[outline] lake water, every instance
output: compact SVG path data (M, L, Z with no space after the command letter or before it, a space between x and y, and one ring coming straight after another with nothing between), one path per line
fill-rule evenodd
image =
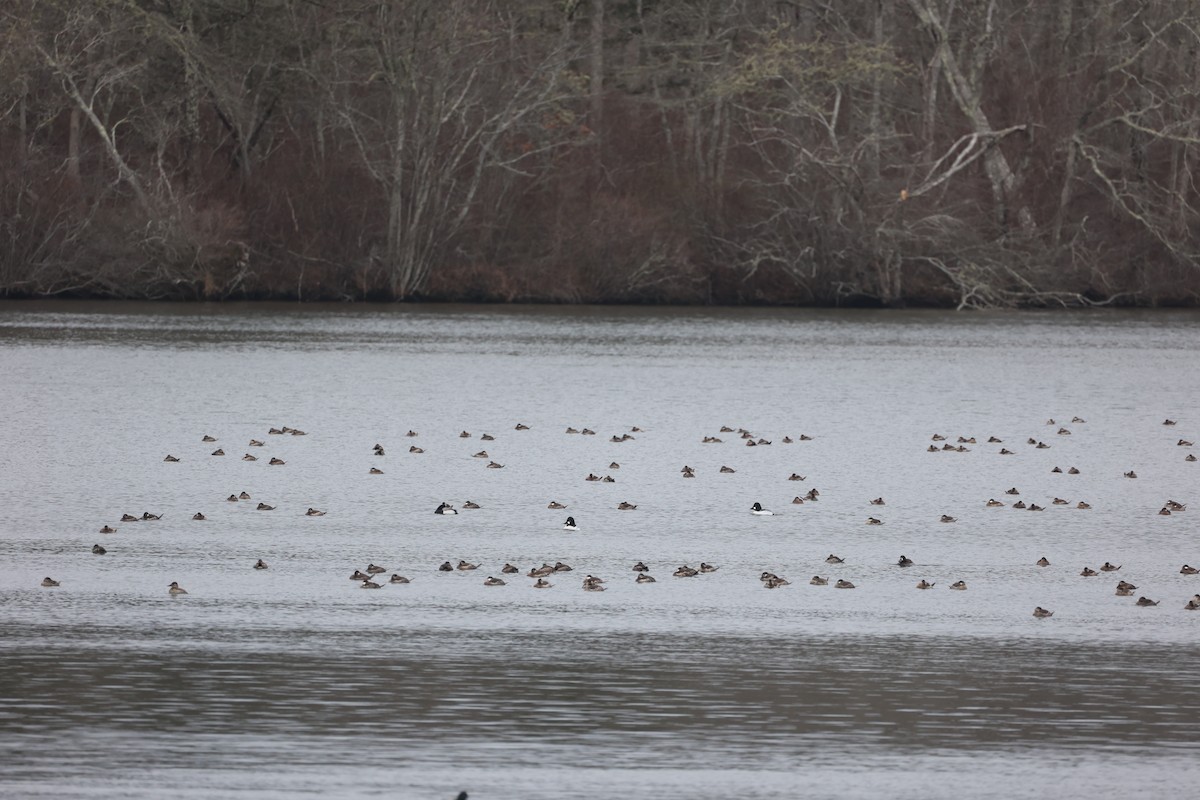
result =
M1200 584L1179 567L1200 564L1199 507L1159 516L1165 501L1199 504L1200 466L1177 441L1200 439L1200 315L1189 313L982 314L693 309L123 305L0 303L0 693L0 797L203 798L324 796L430 798L689 797L1168 797L1200 779L1200 613L1183 609ZM539 592L523 571L560 560L574 566ZM347 577L370 562L386 567L380 591L365 591ZM977 439L965 452L928 452L932 434ZM482 585L508 560L523 570L501 588ZM745 428L772 444L750 447L720 427ZM676 566L718 565L714 573L674 579ZM758 578L767 569L792 582L768 592ZM603 576L607 592L582 592L583 575ZM439 563L477 562L476 571L438 572ZM438 503L482 507L436 517ZM1138 585L1132 598L1114 595L1119 578ZM658 582L633 583L638 559ZM1084 578L1107 560L1122 570ZM162 520L121 523L148 510ZM268 435L286 425L307 436ZM777 513L751 516L755 500ZM816 487L818 501L791 503ZM169 597L171 580L190 593Z

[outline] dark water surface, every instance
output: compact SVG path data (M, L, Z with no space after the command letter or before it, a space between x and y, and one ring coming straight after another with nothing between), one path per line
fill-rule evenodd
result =
M632 797L1167 797L1200 780L1200 614L1182 608L1200 586L1180 565L1200 566L1200 507L1159 516L1164 502L1199 503L1200 463L1184 461L1200 431L1200 316L1184 313L1012 314L588 308L202 306L0 302L0 574L0 797L384 796L421 798ZM521 573L500 588L481 585L507 560L523 568L560 559L575 566L541 592ZM368 592L346 578L371 561L413 581ZM933 435L976 437L968 452L927 452ZM720 426L744 427L773 443L751 448ZM719 571L677 580L674 568L707 560ZM855 582L852 592L807 584L813 574ZM470 500L483 507L440 518L433 507ZM766 592L757 577L769 569L793 584ZM634 585L634 561L648 563L657 583ZM607 579L605 593L580 591L587 573ZM438 563L477 562L477 571L437 572ZM1139 586L1133 597L1114 596L1119 578ZM1121 571L1079 577L1109 560ZM1010 508L1016 499L1046 507L1039 513ZM162 521L118 522L148 510ZM1030 616L1036 605L1056 611L1048 621ZM267 435L285 424L308 436ZM756 499L777 515L749 515ZM816 487L818 502L790 503ZM190 594L168 597L171 580ZM569 513L581 530L560 530Z

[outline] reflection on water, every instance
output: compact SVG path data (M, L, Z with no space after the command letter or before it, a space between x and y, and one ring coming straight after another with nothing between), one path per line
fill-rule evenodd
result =
M1199 561L1190 511L1158 516L1165 500L1194 501L1197 471L1176 440L1199 436L1196 317L1184 314L1032 316L697 310L102 306L63 304L0 304L0 401L17 420L0 438L0 795L192 797L332 795L519 797L686 795L691 797L1121 795L1165 796L1197 777L1196 613L1181 609L1200 584L1178 566ZM507 560L526 568L559 559L576 566L540 593L521 575L499 589L481 586ZM345 578L372 561L413 580L366 593ZM977 437L967 452L926 452L932 433ZM1147 609L1112 594L1118 575L1163 604ZM724 425L749 427L774 444L747 449L735 433L704 445ZM706 560L721 569L694 579L671 578L675 566ZM983 506L989 497L1045 504L1044 513ZM854 581L854 592L807 585L813 573ZM765 592L757 578L765 568L790 577L794 585ZM430 513L440 501L483 506L445 519ZM647 562L659 582L635 586L631 563ZM478 561L477 572L438 573L439 562ZM579 591L588 572L609 580L603 595ZM1081 579L1079 569L1113 560L1117 573ZM122 513L161 512L158 522L117 523ZM251 437L267 440L256 463L241 460ZM506 468L488 471L472 454L483 447ZM307 437L267 436L279 424L306 428ZM756 499L778 512L764 519L746 513ZM622 444L608 440L635 425L646 429ZM166 596L172 579L190 589L186 599ZM597 429L596 437L566 436L567 425ZM586 473L613 474L615 484L585 483ZM1055 609L1053 620L1032 620L1035 604ZM578 534L560 530L567 513L581 522ZM37 586L47 573L63 582L57 590ZM790 503L817 486L819 502Z

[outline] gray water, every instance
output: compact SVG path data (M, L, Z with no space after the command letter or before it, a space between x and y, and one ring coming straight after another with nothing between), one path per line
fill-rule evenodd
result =
M1186 313L983 314L569 308L203 306L0 303L0 719L0 797L390 796L420 798L663 797L965 797L1174 795L1200 778L1199 613L1183 610L1200 578L1178 574L1185 561L1200 567L1195 509L1159 516L1167 499L1194 505L1200 467L1176 441L1200 437L1200 316ZM413 581L366 592L347 577L372 561ZM575 566L538 592L523 571L557 559ZM977 438L967 452L927 452L933 434ZM507 560L523 568L502 587L482 586ZM748 429L773 443L751 448L720 426ZM720 570L684 580L671 572L704 560ZM854 591L808 585L813 574L853 581ZM472 500L482 508L440 518L433 508ZM757 578L769 569L793 584L767 592ZM648 563L657 583L634 585L632 563ZM605 593L581 591L584 574L606 578ZM439 573L438 563L478 562L477 571ZM1138 584L1134 597L1114 596L1118 578ZM267 435L279 426L302 428L308 436ZM1109 560L1120 572L1082 577ZM118 522L148 510L161 521ZM818 502L790 502L817 487ZM755 500L777 513L752 517ZM1046 510L1014 511L1016 499ZM169 597L171 580L190 594Z

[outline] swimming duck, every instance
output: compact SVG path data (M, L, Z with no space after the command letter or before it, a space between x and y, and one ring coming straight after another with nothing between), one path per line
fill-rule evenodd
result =
M533 586L533 588L538 589L545 589L552 588L554 585L547 581L543 578L539 578Z
M931 444L927 448L927 452L935 453L940 452L940 449L936 446Z
M700 572L706 574L711 573L717 571L719 567L703 562L701 562L699 569Z
M1172 514L1172 512L1164 506L1159 510L1158 515L1168 516Z
M554 566L554 572L562 572L573 571L573 568L569 565L558 560Z
M1002 443L1003 440L998 438L994 436L989 436L988 443Z
M844 559L835 555L831 554L825 559L825 563L836 564L844 563Z
M828 585L829 581L828 577L823 577L818 575L814 575L809 581L810 585L821 586Z
M633 504L628 503L623 501L617 506L618 510L636 510L638 506Z
M359 570L355 570L349 578L352 581L360 581L367 580L371 577Z
M306 516L317 517L326 515L326 512L310 507L305 513Z
M209 443L218 441L215 438L209 435L204 435L202 438L202 442Z
M644 573L649 571L649 567L639 560L632 568L633 571L638 572Z
M519 423L515 426L515 430L522 431L531 429L526 425Z
M699 574L697 570L686 565L682 565L673 573L674 577L683 577L681 578L693 577Z
M468 500L463 505L463 509L480 509L481 507L480 505Z
M268 432L269 435L280 435L284 434L284 430L272 427Z
M1153 601L1146 597L1142 596L1137 600L1136 605L1142 607L1157 606L1159 603L1159 601Z
M999 452L999 454L1004 455L1008 455L1015 454L1011 451L1005 448L1002 448Z
M883 524L882 520L874 517L868 517L865 524L872 525L879 525Z
M495 437L489 434L485 433L480 436L481 441L494 441Z
M940 518L940 522L945 523L952 523L957 521L955 517L949 515L943 514Z
M943 441L947 438L945 436L935 433L931 438L932 441Z
M410 447L409 452L413 454L420 454L426 452L421 448L414 445Z
M1047 558L1043 556L1036 562L1037 566L1041 567L1045 567L1050 566L1051 562Z
M111 534L116 532L116 529L108 525L104 525L100 530L101 533L106 534Z
M752 506L751 511L752 515L758 515L762 516L773 515L771 511L763 508L759 502L755 502Z
M1185 610L1195 610L1200 609L1200 601L1193 599L1188 601L1188 602L1184 607Z
M635 577L635 582L640 584L656 582L656 579L650 575L646 573L640 573Z
M1078 424L1085 424L1087 421L1077 416L1073 416L1071 422Z
M1084 577L1089 577L1094 576L1100 574L1088 567L1086 567L1081 571L1080 575Z
M247 453L242 458L243 461L258 461L257 457Z
M793 504L804 504L805 500L799 496L795 496L791 502Z
M544 563L541 567L531 568L527 574L527 577L535 577L533 578L544 577L552 574L556 571L553 566Z
M1013 504L1012 508L1017 509L1027 509L1026 504L1022 501L1018 501Z
M1032 615L1036 618L1048 618L1053 616L1054 612L1043 608L1039 606L1035 608Z
M1132 596L1134 590L1130 588L1125 588L1118 586L1115 591L1116 596Z
M504 574L518 574L520 569L510 563L506 562L500 571Z
M728 466L722 465L719 470L719 473L724 474L732 474L736 472L736 470Z
M1176 501L1168 499L1165 504L1166 507L1173 511L1182 511L1186 509L1186 504L1181 504Z
M1124 473L1124 477L1129 478L1137 478L1136 472L1131 470L1132 471L1129 471Z
M1064 427L1060 427L1057 432L1057 435L1071 435L1071 431Z
M578 529L575 521L573 517L568 517L563 526L564 530L574 531Z
M804 497L807 501L817 501L819 497L819 492L816 488L812 488Z
M802 481L806 480L806 476L799 475L798 473L793 472L788 478L789 481Z
M898 561L898 566L903 567L908 567L914 565L915 562L904 555L901 555Z
M189 593L176 582L172 581L169 585L169 594L173 596L185 595Z
M592 482L596 482L601 480L600 476L598 476L590 472L585 479L585 481Z
M1003 502L993 499L989 499L984 506L989 507L1002 507L1005 505Z
M871 505L881 506L885 505L885 501L882 497L878 497L870 501Z
M1055 497L1051 504L1058 505L1066 505L1070 502L1061 498Z
M219 448L218 449L212 452L211 455L214 456L224 456L225 454L223 450L224 449Z
M459 434L459 438L471 438L471 434L468 432L464 430Z
M1031 445L1035 445L1037 444L1037 440L1031 437L1031 438L1027 439L1027 444Z
M620 465L619 463L614 461L610 463L609 468L610 469L620 469Z
M144 511L141 520L146 521L155 521L161 519L161 515L151 514L150 512Z
M599 585L607 582L603 579L598 577L593 576L589 574L590 575L585 576L584 581L585 584L590 583Z
M1184 564L1180 570L1180 574L1189 575L1194 575L1200 573L1200 569L1195 568L1188 565L1189 564Z
M269 465L285 465L285 461L281 459L276 457L272 457L269 462Z
M264 446L264 442L255 439L251 439L247 446L260 447Z
M578 434L579 432L578 430L573 428L574 427L568 427L565 432L568 434Z
M168 454L164 459L164 462L175 463L180 461L180 459L172 455Z
M975 437L966 437L959 436L956 441L961 444L975 444L976 442Z
M596 435L595 431L587 428L581 429L581 435Z
M99 544L94 544L92 549L92 553L96 555L103 555L107 553L107 550Z
M720 427L720 432L733 432L735 431L731 428L724 425Z
M615 479L610 476L606 475L602 480L602 482L609 483L615 483ZM683 476L686 477L695 477L691 473Z
M786 444L790 444L794 442L793 441L790 436L787 436L783 437L782 442Z
M389 583L398 584L407 584L411 581L406 577L402 576L398 574L392 574L389 579Z
M477 569L479 567L477 565L469 563L464 560L460 560L456 568L461 571L468 571Z
M287 431L293 436L305 436L308 434L304 431L299 429L291 429Z
M459 512L447 503L443 502L436 508L434 513L438 515L455 515Z
M1035 503L1030 503L1028 510L1033 511L1040 511L1044 510L1044 507L1039 506Z
M1048 449L1051 447L1043 442L1039 441L1037 444L1035 449Z
M454 569L453 565L448 561L439 566L439 571L448 572L452 572Z
M1085 510L1091 508L1090 504L1089 504L1081 500L1076 506L1077 509Z
M956 590L967 590L967 585L965 581L959 580L952 584L949 588Z
M1135 590L1139 587L1135 585L1123 580L1118 582L1118 589Z
M835 588L842 589L853 589L857 587L851 582L846 580L840 579L835 583Z
M410 429L406 434L406 437L417 437L418 433Z
M1185 458L1186 463L1187 462L1193 462L1197 461L1197 457L1193 454L1188 454Z
M373 475L384 474L383 470L375 467L369 468L369 474Z
M43 580L40 585L48 588L53 587L60 587L60 582L53 579L47 576Z
M567 505L555 501L551 501L546 508L551 509L565 509Z
M932 588L937 584L922 579L917 585L916 583L916 588L923 590Z
M755 441L751 438L747 438L744 444L748 447L752 447L757 446Z
M241 500L251 500L251 496L247 492L243 491L237 496Z
M206 519L205 515L201 512L197 512L197 513L193 515L192 520L199 521L205 521Z
M486 450L481 450L471 457L478 458L490 458Z
M131 515L127 513L124 513L121 518L121 522L129 522L138 521L139 519L138 517Z
M275 507L262 502L257 504L256 510L263 511L268 511L275 510Z
M1010 495L1019 495L1020 493L1015 486L1006 491L1005 494Z
M380 584L370 580L365 580L360 586L359 588L366 589L377 589L382 588Z
M1081 474L1079 469L1073 466L1068 469L1067 474L1074 475Z
M503 586L507 583L501 579L489 576L484 582L484 586Z
M1168 418L1163 421L1162 425L1167 426L1172 426L1176 425L1176 421Z
M1112 572L1121 569L1121 565L1114 565L1106 561L1099 570L1105 572Z
M1060 474L1063 472L1060 467L1056 466L1051 470L1052 475L1053 474Z
M789 585L791 583L785 579L773 576L762 583L765 589L773 589Z
M717 437L708 436L704 436L701 443L720 443L723 441Z
M267 570L268 566L262 559L258 559L253 567L256 570Z
M387 571L387 569L372 563L366 568L366 572L370 575L382 574Z

